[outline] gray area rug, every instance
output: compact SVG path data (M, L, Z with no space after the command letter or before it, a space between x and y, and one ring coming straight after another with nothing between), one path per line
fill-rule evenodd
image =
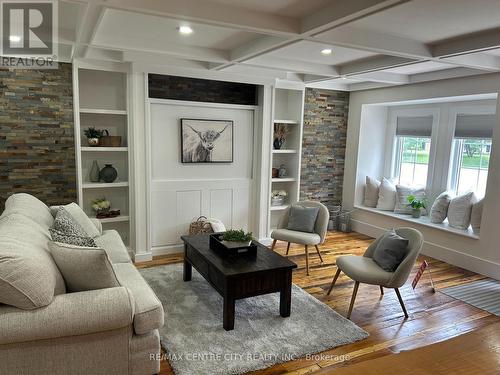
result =
M484 280L480 280L457 286L440 289L441 292L456 299L461 300L469 304L486 311L498 316L500 316L500 282L492 279L486 279Z
M292 360L366 338L369 334L295 285L292 290L292 310L290 318L282 318L279 314L279 294L275 293L236 301L235 330L225 331L222 326L223 299L203 278L193 267L193 279L187 283L182 280L182 264L169 265L140 270L163 304L165 312L165 324L160 331L162 346L166 350L169 361L177 375L239 374L268 367L274 364Z

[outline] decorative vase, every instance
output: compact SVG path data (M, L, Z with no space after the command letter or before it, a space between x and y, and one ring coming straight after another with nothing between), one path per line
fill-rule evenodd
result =
M280 206L284 204L284 202L285 198L282 196L275 196L271 197L271 206Z
M281 164L279 170L278 176L279 178L283 178L287 176L287 170L284 164Z
M282 138L275 138L273 142L273 146L275 148L273 149L280 150L283 145L284 141L284 139Z
M415 218L420 218L421 216L421 209L412 209L412 217Z
M278 178L279 174L279 169L277 168L272 168L272 178Z
M107 183L111 183L115 181L118 175L117 170L111 165L113 164L105 164L105 166L100 172L100 179Z
M99 182L100 180L100 169L98 164L96 160L94 160L92 166L90 170L89 177L90 182Z
M99 138L87 138L88 144L90 147L94 147L99 146Z

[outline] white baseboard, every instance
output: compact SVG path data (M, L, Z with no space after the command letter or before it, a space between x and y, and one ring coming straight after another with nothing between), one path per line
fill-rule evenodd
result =
M154 256L167 255L183 253L184 249L184 245L182 244L176 244L178 245L161 246L152 248L152 255Z
M463 268L474 272L500 280L500 264L473 256L429 241L424 241L422 249L422 254L461 268ZM352 227L354 231L376 238L389 229L385 228L357 220L351 219Z
M153 259L153 255L150 253L140 253L134 255L134 262L138 263L139 262L143 262L150 261Z

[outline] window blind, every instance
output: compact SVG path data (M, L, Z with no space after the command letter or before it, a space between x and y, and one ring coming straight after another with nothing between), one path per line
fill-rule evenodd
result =
M396 135L399 136L424 137L431 137L432 132L433 116L416 116L414 117L398 117L397 122Z
M463 114L459 114L456 119L455 138L472 138L491 139L496 121L496 115L488 114L477 115Z

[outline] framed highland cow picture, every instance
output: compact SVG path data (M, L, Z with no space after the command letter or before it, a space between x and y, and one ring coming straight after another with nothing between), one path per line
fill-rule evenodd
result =
M181 159L182 163L233 163L233 121L227 120L214 120L181 118Z

